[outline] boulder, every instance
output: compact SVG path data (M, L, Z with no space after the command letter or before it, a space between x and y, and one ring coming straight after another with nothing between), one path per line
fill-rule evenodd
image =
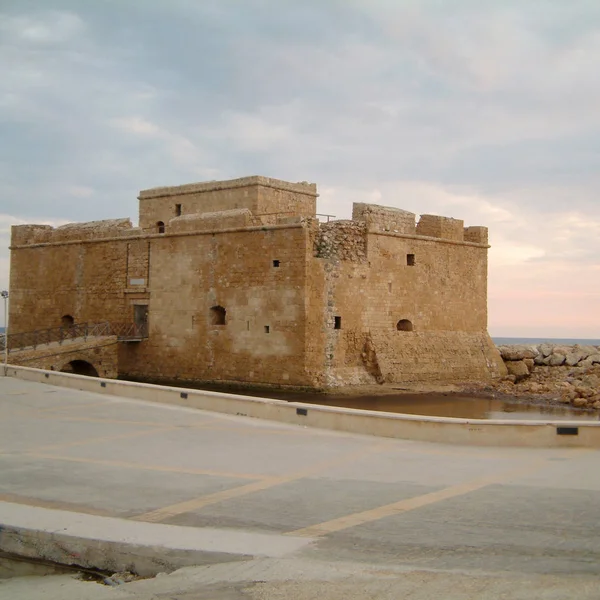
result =
M560 400L563 403L569 404L571 403L578 397L575 391L573 390L565 390L561 393Z
M537 347L528 345L516 345L510 345L500 346L499 350L503 359L506 361L518 361L526 358L534 359L539 353Z
M515 375L515 382L518 382L528 377L529 375L529 370L527 366L523 360L516 361L509 361L505 362L509 375Z
M582 408L586 406L588 401L584 398L577 398L573 399L572 404L575 407Z
M554 346L552 354L555 355L561 355L565 356L569 354L573 351L573 347L567 346Z
M548 343L544 343L539 346L539 351L540 353L544 358L549 356L552 354L554 346L553 345Z
M580 350L576 350L566 355L565 359L565 363L569 366L574 366L580 363L580 361L587 358L586 353Z
M546 359L542 353L541 353L536 356L534 360L535 365L542 366L540 365L548 364L544 362Z
M550 359L548 363L550 366L554 366L554 367L563 365L564 364L566 359L566 355L558 353L554 353L548 358Z
M591 354L588 356L586 360L591 362L593 364L600 364L600 353L595 353L597 354Z
M594 363L588 358L586 359L581 361L577 366L583 369L587 369L593 366Z
M589 345L582 345L580 346L578 345L574 347L579 351L586 354L585 358L589 357L589 356L594 354L598 354L598 350L595 346Z
M595 389L600 390L600 376L593 374L582 377L582 385L588 387Z
M526 358L522 360L526 365L530 373L533 371L535 363L533 358Z

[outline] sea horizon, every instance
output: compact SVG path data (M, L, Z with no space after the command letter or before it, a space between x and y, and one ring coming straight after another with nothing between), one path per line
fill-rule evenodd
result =
M589 345L596 346L600 345L600 339L588 338L571 338L533 337L509 337L491 336L496 345L519 344L536 344L547 343L554 344L573 345L577 344L582 345Z

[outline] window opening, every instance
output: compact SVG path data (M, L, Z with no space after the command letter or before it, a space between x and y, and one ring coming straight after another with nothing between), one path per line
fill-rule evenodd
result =
M403 319L397 322L397 330L402 331L413 331L413 325L411 321L406 319Z
M273 266L274 268L278 268L280 265L280 260L273 260Z
M210 320L212 325L226 325L226 309L221 306L214 306L210 308Z
M70 315L65 315L61 317L61 323L62 327L71 327L75 324L74 318Z
M159 234L164 234L165 232L165 227L164 222L160 221L158 221L156 225Z
M175 212L176 216L181 216L182 212L182 205L180 204L175 204Z
M341 329L341 316L335 316L334 319L334 329Z
M264 327L264 331L266 334L270 333L270 327L269 325L265 325Z
M407 254L407 265L410 266L415 266L415 255L413 254Z

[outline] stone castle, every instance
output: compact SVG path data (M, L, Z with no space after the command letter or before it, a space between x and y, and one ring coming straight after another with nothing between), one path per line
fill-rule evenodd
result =
M381 383L487 380L505 373L503 363L487 332L487 228L463 226L462 220L422 214L417 224L414 213L370 204L353 204L352 220L320 222L316 213L317 185L254 177L143 190L139 196L139 227L133 227L129 218L59 226L23 225L12 228L10 325L12 333L90 322L130 323L144 330L141 340L118 343L115 374L126 377L320 388Z

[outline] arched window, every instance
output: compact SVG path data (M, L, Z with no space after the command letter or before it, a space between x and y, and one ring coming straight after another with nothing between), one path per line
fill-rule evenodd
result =
M403 319L397 322L397 330L400 331L413 331L413 325L411 321L406 319Z
M158 221L156 225L159 234L164 234L165 232L165 227L164 222L160 221Z
M214 306L210 308L210 321L212 325L226 325L226 309L221 306Z
M74 324L74 318L70 315L65 315L61 317L61 323L62 327L72 327Z

